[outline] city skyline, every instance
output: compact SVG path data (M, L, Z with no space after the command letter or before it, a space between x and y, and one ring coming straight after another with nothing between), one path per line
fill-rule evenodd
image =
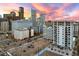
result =
M65 3L49 3L51 4L47 3L4 3L0 4L0 15L1 13L0 17L0 56L78 56L79 54L79 8L79 4L71 3L73 4ZM3 15L3 17L1 17L2 13Z
M79 6L78 8L79 4L79 3L74 4L76 3L0 3L0 14L10 13L11 11L15 11L18 16L19 7L24 7L24 14L25 18L29 18L30 17L30 13L29 9L31 8L36 10L37 14L37 16L38 18L40 13L45 13L46 17L46 20L51 20L57 18L66 18L64 17L72 19L70 18L79 18ZM7 6L8 6L8 7L7 8Z

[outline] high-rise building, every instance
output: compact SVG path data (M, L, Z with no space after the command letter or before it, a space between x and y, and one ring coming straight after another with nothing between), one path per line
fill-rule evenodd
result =
M33 24L33 27L36 27L37 26L36 19L36 11L32 9L31 10L31 20Z
M77 21L69 21L73 19L54 19L53 21L49 22L48 21L45 25L47 26L42 29L44 29L43 32L43 38L48 39L51 37L52 39L51 43L53 43L48 47L52 49L49 49L54 52L55 50L57 54L58 53L62 55L73 55L74 49L76 45L75 44L78 38L79 34L79 22ZM53 26L51 28L48 26ZM49 28L48 29L48 27L49 27ZM52 29L52 30L51 31L51 29Z
M19 7L19 17L20 19L24 19L24 8L23 7Z
M78 37L79 33L78 34L79 30L79 23L78 22L74 22L74 36L77 37Z
M76 41L74 39L73 41L74 35L74 30L75 32L74 27L74 22L68 21L54 21L52 22L53 30L53 44L59 45L59 46L71 49L75 46L74 45L73 43ZM76 26L75 29L77 28Z
M45 15L44 14L40 14L40 17L39 18L35 18L37 19L37 23L38 31L39 33L43 33L43 25L45 25Z
M39 24L38 25L40 28L40 32L44 33L43 32L43 26L45 23L45 15L44 14L40 14Z
M37 24L36 17L36 11L37 10L31 9L30 10L31 21L34 29L35 35L39 33L39 28Z

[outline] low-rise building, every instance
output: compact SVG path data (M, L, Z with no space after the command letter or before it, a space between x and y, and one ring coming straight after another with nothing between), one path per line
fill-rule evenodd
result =
M34 29L30 29L30 30L26 28L22 29L18 29L14 30L13 35L15 39L17 39L21 40L26 38L30 38L30 37L34 36Z

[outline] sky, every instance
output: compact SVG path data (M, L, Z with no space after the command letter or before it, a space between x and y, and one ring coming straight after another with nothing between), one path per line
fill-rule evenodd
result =
M15 11L18 16L19 7L24 7L24 16L27 18L31 17L30 16L30 10L29 9L31 8L36 10L37 14L36 14L38 18L40 13L44 13L46 16L46 20L52 20L56 18L63 18L61 19L66 18L72 18L70 19L75 18L79 18L79 3L0 3L0 13L1 15L6 13L10 13L11 11Z

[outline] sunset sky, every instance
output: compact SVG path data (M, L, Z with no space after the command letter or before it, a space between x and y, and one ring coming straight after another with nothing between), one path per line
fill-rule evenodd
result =
M47 20L51 20L55 18L59 18L57 17L62 18L66 17L69 18L79 18L79 4L77 3L69 3L71 4L67 3L0 3L0 13L1 15L5 13L10 13L11 11L15 11L18 16L18 13L19 7L24 7L24 12L25 12L24 16L27 18L30 17L30 13L29 9L31 8L36 10L37 12L37 17L39 17L39 13L45 13L46 17Z

